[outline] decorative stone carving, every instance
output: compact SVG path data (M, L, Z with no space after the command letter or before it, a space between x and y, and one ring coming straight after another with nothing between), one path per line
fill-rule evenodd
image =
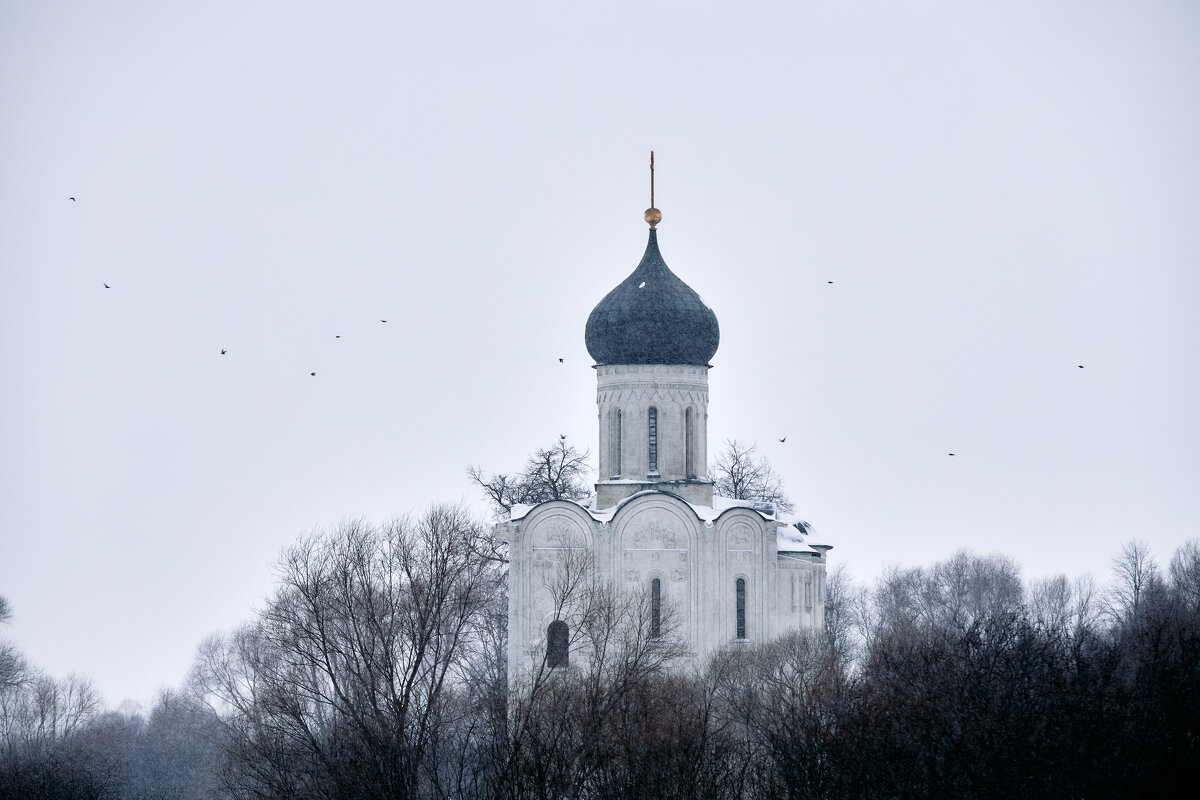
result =
M633 542L637 548L649 548L653 547L668 548L676 548L677 534L659 518L651 518L643 528L635 533L633 537Z
M546 536L547 540L561 547L574 547L581 546L582 542L576 532L567 526L562 524L557 524L549 529Z
M685 570L681 569L673 569L671 575L671 579L675 582L681 582L687 580L687 574Z

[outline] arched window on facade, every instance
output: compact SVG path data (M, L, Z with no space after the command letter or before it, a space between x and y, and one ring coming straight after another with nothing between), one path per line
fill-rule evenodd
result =
M555 619L547 628L547 651L546 658L547 666L551 668L567 667L569 660L569 627L564 621Z
M650 407L648 411L648 473L653 474L658 473L657 447L658 429L658 416L656 407Z
M613 431L610 438L611 445L612 473L611 478L620 478L622 471L622 413L620 409L615 409L611 417L611 423L613 426Z
M691 407L687 407L685 414L685 476L689 479L695 479L698 474L695 462L695 410Z
M660 579L656 577L651 581L651 619L650 634L652 638L659 638L661 629L660 623L661 617L661 583Z
M746 639L746 593L745 580L739 577L736 582L736 639Z

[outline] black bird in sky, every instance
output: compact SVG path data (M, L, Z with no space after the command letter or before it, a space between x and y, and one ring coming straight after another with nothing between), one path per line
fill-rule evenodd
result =
M312 372L311 371L310 376L316 376L317 373L316 372Z
M221 349L220 352L221 355L225 355L227 352L227 350L225 349Z
M104 288L108 289L112 288L107 283L103 283Z
M834 282L830 280L831 281L827 281L827 284L833 284Z
M949 456L955 456L955 453L948 453Z
M564 359L563 358L559 358L558 361L560 364L564 363Z
M566 439L566 435L564 434L560 434L560 440L564 440Z
M339 339L342 337L339 335L335 335L335 339Z
M778 440L781 443L785 443L787 438L786 435Z
M76 202L76 198L74 196L70 196L72 197L69 197L70 201L75 202Z
M1084 368L1084 365L1078 365L1079 370Z
M385 319L380 319L381 324L382 323L386 323L388 321Z

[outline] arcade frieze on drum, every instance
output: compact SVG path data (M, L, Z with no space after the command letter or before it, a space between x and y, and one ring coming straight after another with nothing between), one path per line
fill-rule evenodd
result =
M663 405L673 403L681 405L707 406L707 392L686 386L674 386L666 389L646 388L628 388L603 390L598 393L598 403L607 405L642 404L654 401Z

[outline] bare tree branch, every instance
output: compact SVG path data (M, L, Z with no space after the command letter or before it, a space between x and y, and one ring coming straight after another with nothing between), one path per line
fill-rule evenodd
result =
M714 480L714 493L719 496L751 502L787 513L793 511L793 505L785 493L783 480L765 458L756 456L757 444L746 445L735 439L725 441L723 450L712 463L709 474Z
M592 493L587 480L590 476L589 451L580 452L563 438L550 448L540 449L530 455L520 473L514 475L502 473L488 474L476 465L467 466L466 472L470 481L481 490L490 504L497 520L508 516L515 505L531 505L552 500L582 500Z

